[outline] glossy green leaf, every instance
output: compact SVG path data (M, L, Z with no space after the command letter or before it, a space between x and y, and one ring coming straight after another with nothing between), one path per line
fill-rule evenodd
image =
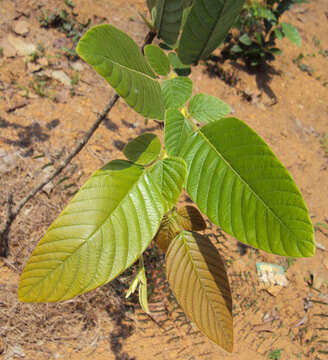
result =
M164 116L164 107L159 84L154 73L142 54L138 46L128 35L112 26L107 24L94 27L83 36L79 42L76 50L80 57L92 66L100 75L104 77L107 81L126 102L137 112L148 118L153 118L163 120Z
M180 154L183 144L192 133L192 128L190 122L184 117L180 111L174 109L170 109L166 111L165 120L164 137L165 147L168 154L172 156L177 156Z
M182 17L183 12L184 0L157 0L156 9L155 27L158 33L158 37L162 39L169 44L174 44L178 38Z
M192 94L192 88L193 84L190 78L184 77L177 77L172 79L166 80L162 85L162 91L165 107L167 109L171 108L176 109L181 108L188 100Z
M215 121L220 119L226 116L230 113L230 108L228 104L217 98L213 96L207 94L199 93L192 98L189 103L188 110L192 117L198 121L202 123L207 123Z
M180 158L176 157L169 157L155 164L150 171L153 178L156 182L157 186L166 202L166 207L167 211L171 210L174 205L176 204L181 193L181 190L184 185L187 173L186 164L184 160Z
M152 68L156 73L160 75L165 76L170 72L170 64L169 60L167 56L162 49L155 45L146 45L144 49L145 55L148 61Z
M243 122L235 118L224 118L216 122L208 124L192 135L185 144L181 156L186 160L188 168L188 175L186 186L188 193L197 204L200 210L225 231L244 243L271 253L287 256L305 257L313 255L315 250L312 224L305 204L301 194L287 170L275 156L266 143L251 129Z
M284 22L281 22L280 24L283 32L284 32L285 35L290 41L298 46L300 46L302 41L301 38L301 37L298 31L292 24Z
M137 164L142 165L147 165L155 161L158 157L160 153L161 149L161 143L159 138L155 134L149 133L144 133L131 141L126 145L123 151L127 159Z
M27 302L47 302L62 301L91 290L110 281L135 262L147 247L158 230L163 215L172 208L181 191L186 171L184 160L167 158L163 161L165 165L160 161L149 171L140 166L121 160L114 160L93 174L50 227L34 251L25 268L21 278L19 289L19 300Z
M177 236L171 243L166 255L166 270L169 283L177 299L184 311L206 336L227 351L232 352L233 346L233 331L232 302L231 293L227 276L223 262L217 250L209 240L209 239L196 233L184 231Z
M182 62L186 64L198 63L199 59L205 59L223 42L241 9L245 0L195 0L194 4L188 17L181 36L178 49L178 55Z

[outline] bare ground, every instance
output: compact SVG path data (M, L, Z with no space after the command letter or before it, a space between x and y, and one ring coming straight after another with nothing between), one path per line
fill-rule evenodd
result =
M29 255L48 227L79 187L93 171L114 158L122 157L121 149L129 139L146 130L163 135L158 125L151 122L146 126L143 120L120 100L85 148L61 175L28 203L14 223L10 233L11 256L6 260L0 260L0 358L53 359L217 359L266 359L272 350L281 349L281 359L326 359L319 351L327 351L327 344L319 341L327 340L327 318L318 315L327 313L327 307L315 301L328 302L328 273L327 250L317 249L316 257L294 261L252 250L242 256L236 241L209 224L208 234L223 254L232 288L234 304L235 352L229 355L206 339L184 316L174 299L165 280L158 253L148 257L151 294L152 319L139 310L136 299L127 302L122 297L133 272L128 271L118 280L92 292L61 304L24 304L18 302L16 294L20 274ZM0 223L6 218L8 196L11 192L17 202L65 156L72 146L86 130L111 97L112 89L84 63L65 57L62 47L70 48L73 42L55 28L40 28L41 12L65 9L79 23L85 24L90 17L92 23L109 22L125 30L141 45L147 30L134 10L145 12L144 1L121 1L76 0L73 11L61 0L40 1L2 0L0 4L0 42L8 45L8 34L39 47L40 58L33 63L31 57L11 54L8 46L0 60ZM231 105L235 116L244 120L266 140L289 170L300 188L308 205L313 223L328 223L328 156L328 145L324 140L328 130L328 85L327 58L319 51L328 49L328 24L326 0L319 0L295 8L285 17L299 29L303 39L302 47L298 48L285 41L280 42L283 53L267 70L257 74L248 73L241 63L204 63L193 70L194 90L216 95ZM260 287L255 268L256 261L265 261L285 265L289 285L274 296ZM319 226L316 232L316 241L328 250L328 230ZM65 85L52 77L53 71L63 71L74 83ZM29 31L24 36L15 34L17 23L25 21ZM292 61L303 52L303 71ZM31 64L41 66L38 72Z

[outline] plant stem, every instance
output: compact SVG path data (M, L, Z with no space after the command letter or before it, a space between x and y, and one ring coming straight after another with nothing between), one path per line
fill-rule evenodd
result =
M30 199L31 199L47 184L63 171L72 160L85 146L116 103L119 98L119 94L114 94L106 106L96 119L87 132L67 156L59 165L55 171L47 176L37 185L22 199L14 207L13 194L10 194L8 198L8 204L7 219L4 226L0 231L0 257L8 257L9 253L9 235L11 226L14 221L22 209ZM150 31L146 36L143 44L141 48L142 52L144 52L144 47L152 42L156 35L155 33Z

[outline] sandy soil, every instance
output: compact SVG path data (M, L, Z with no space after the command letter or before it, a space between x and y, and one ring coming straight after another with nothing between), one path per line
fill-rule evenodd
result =
M231 359L246 360L268 359L273 350L281 350L281 359L324 359L326 355L319 352L328 350L327 344L319 341L327 340L327 318L318 315L327 313L327 307L315 301L328 302L328 231L323 227L316 227L316 239L320 247L313 258L290 260L250 249L243 255L235 240L209 224L208 234L224 256L233 293L234 307L235 353L227 354L201 334L183 314L173 297L164 278L161 255L156 252L148 256L151 295L150 302L152 318L143 314L134 298L129 301L124 300L124 293L133 272L127 271L118 280L92 292L61 304L23 304L18 302L16 294L20 273L32 250L55 217L92 172L112 159L122 157L121 149L128 140L147 130L162 136L161 128L151 121L148 125L121 100L88 144L60 176L29 202L13 224L10 235L11 256L5 260L0 259L0 359L127 359ZM75 0L75 8L71 9L61 0L0 0L0 45L4 50L0 63L0 220L5 220L9 193L13 193L15 202L20 199L65 156L71 147L93 122L112 94L111 88L84 63L65 57L62 47L70 48L73 42L61 31L39 27L42 13L65 9L78 22L84 24L90 19L94 23L108 22L125 30L141 45L147 30L137 14L136 9L146 14L145 1L91 0ZM328 47L328 5L326 0L318 0L295 7L285 18L299 29L304 42L299 49L286 40L279 42L284 53L264 72L252 75L239 63L204 63L193 69L194 92L205 92L217 96L231 105L234 115L244 120L263 137L290 171L305 197L314 224L328 222L328 142L323 141L328 133L328 57L322 54ZM289 285L273 295L262 289L258 281L255 266L256 261L266 261L285 266ZM37 48L41 56L33 64L31 57L13 53L8 36L18 39ZM54 78L53 71L62 71L71 79L79 80L66 85ZM292 61L301 53L305 56L302 61L311 71L304 72Z

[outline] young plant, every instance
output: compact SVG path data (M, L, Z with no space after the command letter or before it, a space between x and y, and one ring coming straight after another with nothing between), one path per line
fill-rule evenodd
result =
M200 0L193 2L179 38L185 1L148 1L158 33L166 42L177 43L177 54L169 56L156 45L145 46L145 57L136 44L128 35L110 25L97 26L88 31L79 42L76 52L97 71L135 111L147 118L164 121L164 148L155 134L145 133L128 143L124 150L125 160L113 160L93 174L50 227L34 251L22 274L19 289L19 300L29 302L53 302L66 300L96 288L112 280L139 259L139 268L128 292L127 296L139 287L139 299L144 310L148 312L147 297L147 284L143 262L143 254L153 239L166 255L166 272L171 287L184 311L209 338L228 351L233 351L232 299L227 275L220 255L208 238L197 232L205 229L205 223L199 211L193 206L177 206L183 187L200 209L216 225L246 244L278 255L298 257L312 256L314 252L313 227L301 194L290 175L261 137L239 119L228 117L231 108L222 101L207 94L193 94L191 79L171 73L170 59L176 67L178 55L179 63L190 64L208 56L224 38L242 5L242 1L229 0L223 1ZM195 38L195 28L199 28L199 21L204 22L204 31Z
M251 67L256 67L264 63L275 60L275 55L281 54L281 50L277 46L277 40L287 37L290 41L298 46L301 46L301 38L296 28L289 23L279 21L282 15L287 11L295 4L309 2L306 0L270 0L266 1L252 0L248 0L245 4L241 13L236 22L236 27L238 31L230 35L227 45L222 49L222 54L225 58L236 59L240 58L244 60L247 65Z

